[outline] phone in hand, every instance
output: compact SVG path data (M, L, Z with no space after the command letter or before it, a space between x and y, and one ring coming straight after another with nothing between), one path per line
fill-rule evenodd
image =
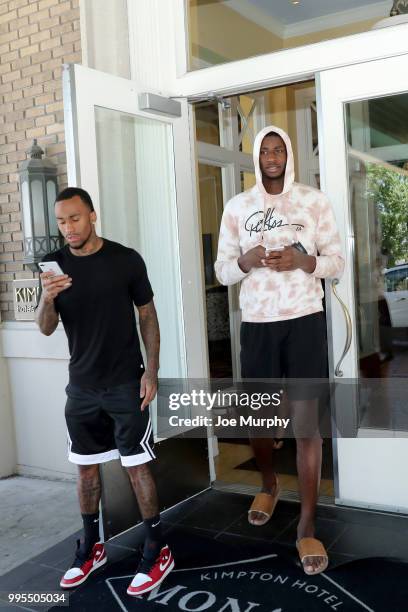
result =
M273 251L280 251L284 250L285 246L283 245L279 245L281 246L271 247L265 247L265 255L268 256Z
M44 262L39 262L38 265L41 271L44 272L51 272L55 274L56 275L64 275L64 273L59 265L56 261L48 261Z
M305 254L307 254L307 250L304 247L301 242L298 241L298 242L292 244L292 247L296 249L302 253Z

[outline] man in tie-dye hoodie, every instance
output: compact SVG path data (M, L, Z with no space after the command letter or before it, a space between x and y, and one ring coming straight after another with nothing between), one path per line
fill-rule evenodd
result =
M291 143L287 134L278 127L268 126L257 134L254 145L255 186L231 199L226 205L221 224L217 260L214 266L219 283L231 285L241 281L240 304L242 312L241 337L241 373L243 379L321 379L327 376L327 357L326 328L322 302L323 294L321 279L338 277L342 274L344 262L334 215L327 197L317 189L294 182L294 161ZM301 513L296 542L305 572L309 574L319 573L327 567L327 554L321 542L314 538L314 524L320 479L322 451L322 441L317 428L309 435L302 434L302 424L317 418L318 404L317 393L306 392L295 385L295 390L288 394L293 431L297 441L297 462L301 503ZM258 433L249 437L262 478L262 490L255 498L248 515L249 523L262 526L271 516L278 498L279 485L274 469L273 454L274 442L272 438L261 438Z

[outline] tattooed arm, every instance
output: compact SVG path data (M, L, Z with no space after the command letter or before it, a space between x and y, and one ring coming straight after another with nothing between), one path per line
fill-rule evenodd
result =
M55 275L48 272L40 274L41 285L42 289L40 301L36 310L35 318L36 322L42 333L48 336L54 332L58 325L59 318L55 306L55 298L63 291L69 288L72 283L72 279L67 275Z
M144 397L141 407L141 411L153 400L157 392L157 374L159 367L160 333L156 310L152 299L150 302L142 306L138 306L140 328L144 346L146 351L147 361L146 368L141 380L141 384L140 397Z

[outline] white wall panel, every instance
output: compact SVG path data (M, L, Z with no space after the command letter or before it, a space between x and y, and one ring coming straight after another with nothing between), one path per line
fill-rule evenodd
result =
M0 478L8 476L16 472L16 449L13 413L10 398L9 381L7 364L6 360L2 357L2 344L0 335Z
M127 0L81 0L80 7L81 38L82 50L82 64L91 68L130 79L130 63L129 50Z
M17 473L54 478L73 478L77 469L67 461L66 425L64 416L65 398L65 387L68 381L68 349L65 334L61 326L49 337L42 335L36 327L35 323L27 322L5 323L1 332L1 339L6 360L9 380L11 409L14 416Z
M372 438L373 431L370 438L344 439L337 440L340 491L342 504L354 506L370 507L397 512L408 513L408 487L406 486L405 467L408 463L408 437L382 437ZM394 432L387 432L388 436L392 436Z

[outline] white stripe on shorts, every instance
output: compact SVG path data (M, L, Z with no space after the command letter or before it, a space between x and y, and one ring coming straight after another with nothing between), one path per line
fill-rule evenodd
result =
M151 435L152 429L152 425L150 415L147 427L144 435L141 441L141 445L145 452L151 453L150 454L153 460L156 457L149 443L149 439Z
M68 455L68 460L72 463L80 465L87 465L98 464L102 463L119 458L119 451L116 449L115 449L101 453L82 455L70 451Z
M144 449L144 452L133 455L122 456L120 457L122 465L125 467L130 467L142 464L148 462L156 457L149 443L149 438L151 434L152 428L151 419L149 416L149 420L146 429L145 433L140 443L141 447Z
M130 467L140 465L148 462L155 458L154 454L153 457L149 452L144 452L139 454L124 456L120 456L120 459L123 467Z

